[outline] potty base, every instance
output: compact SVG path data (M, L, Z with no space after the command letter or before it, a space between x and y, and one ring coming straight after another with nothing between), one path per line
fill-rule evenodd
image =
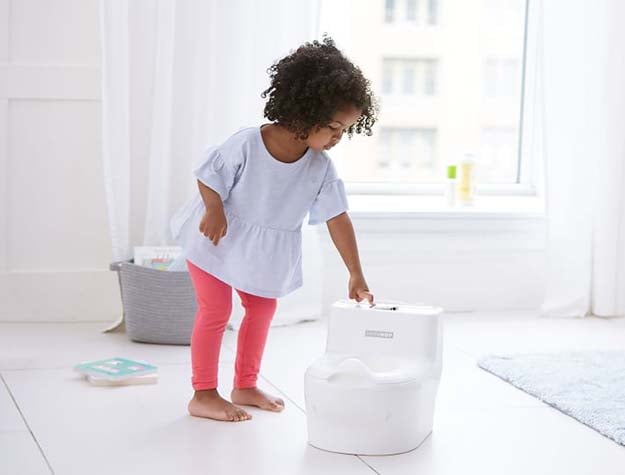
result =
M326 380L314 378L307 374L305 381L306 408L308 423L309 444L320 449L333 452L358 455L390 455L408 452L418 447L432 431L434 402L439 380L424 380L374 386L339 384Z

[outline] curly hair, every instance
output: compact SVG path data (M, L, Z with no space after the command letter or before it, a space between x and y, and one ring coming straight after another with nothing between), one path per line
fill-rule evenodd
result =
M377 103L371 89L370 83L364 76L359 68L343 55L329 36L324 35L322 42L316 41L305 43L292 53L276 62L267 70L271 79L270 87L261 94L262 99L269 96L264 109L264 116L271 121L275 121L296 134L299 139L306 139L313 128L328 126L337 111L347 106L354 106L362 111L357 121L345 131L351 139L353 133L372 135L372 127L376 121Z

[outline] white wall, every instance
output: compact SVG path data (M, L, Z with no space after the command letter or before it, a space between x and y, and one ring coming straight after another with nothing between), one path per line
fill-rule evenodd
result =
M97 0L0 0L0 320L109 320L119 307L113 276L105 270L110 258L100 155L100 64Z
M0 0L0 321L113 321L121 311L116 276L108 270L111 255L106 213L100 149L100 63L97 0ZM543 296L543 221L531 218L509 219L368 218L353 216L367 279L378 298L441 304L450 310L537 308ZM347 276L339 257L321 226L325 278L322 283L325 309L334 300L346 297Z
M360 217L355 213L352 218L358 239L362 263L368 285L378 300L390 300L441 305L448 311L502 310L513 309L535 309L540 306L544 293L544 245L545 237L543 219L530 216L487 216L467 218L435 216L425 217ZM337 299L344 298L347 287L348 274L326 231L322 230L325 266L324 309Z

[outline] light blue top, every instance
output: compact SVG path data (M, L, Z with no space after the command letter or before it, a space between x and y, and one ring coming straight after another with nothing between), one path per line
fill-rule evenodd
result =
M205 208L199 191L171 219L171 229L175 240L183 249L186 258L197 266L235 288L254 295L278 299L302 286L301 225L309 212L309 225L322 223L346 211L348 207L344 185L328 155L309 148L301 158L291 163L279 162L268 151L263 141L259 127L241 129L219 146L210 148L205 152L201 165L193 171L196 178L219 194L223 202L228 225L227 233L216 246L198 230Z

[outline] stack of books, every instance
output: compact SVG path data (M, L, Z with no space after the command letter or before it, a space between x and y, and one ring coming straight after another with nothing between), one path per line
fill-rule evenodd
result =
M181 257L182 252L182 248L178 246L138 246L134 248L134 257L133 264L148 267L158 270L169 270L176 260Z
M158 368L143 361L136 361L124 358L116 357L108 359L80 363L73 368L74 370L83 375L91 385L102 386L119 386L137 384L155 384L158 380Z

